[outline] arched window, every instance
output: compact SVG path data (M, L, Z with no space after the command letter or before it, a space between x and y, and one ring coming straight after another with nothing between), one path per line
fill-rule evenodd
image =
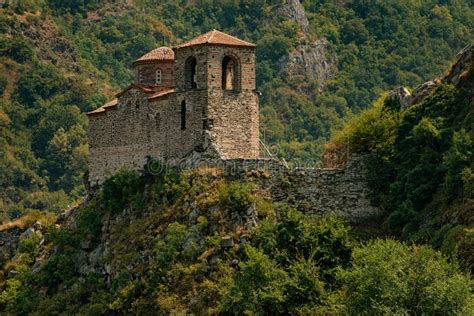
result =
M156 84L161 84L162 82L162 71L161 69L157 69L156 72L155 76L155 80Z
M191 56L186 60L185 67L185 73L186 87L189 89L196 89L197 87L197 80L196 76L197 70L197 61L195 57Z
M236 59L232 57L228 56L225 56L222 61L222 89L227 90L237 90L239 81L238 74L238 63Z
M181 113L180 111L181 117L181 130L185 130L186 128L186 102L184 99L181 103Z

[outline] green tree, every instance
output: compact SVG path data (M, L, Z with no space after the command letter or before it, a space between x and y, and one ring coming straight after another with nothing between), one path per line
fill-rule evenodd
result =
M472 308L471 279L460 273L456 265L448 262L441 254L425 246L414 246L410 247L393 240L375 240L367 245L354 249L352 267L342 273L347 292L346 302L347 312L354 315L365 314L413 314L450 315L461 314Z
M240 271L233 284L224 298L223 303L221 308L223 312L238 315L249 313L260 314L277 314L284 312L284 304L286 300L285 287L289 281L289 276L285 271L278 267L276 263L269 258L265 254L250 246L246 246L246 253L248 260L239 264Z

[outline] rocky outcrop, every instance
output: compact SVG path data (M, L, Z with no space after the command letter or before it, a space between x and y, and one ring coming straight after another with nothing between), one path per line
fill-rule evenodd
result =
M302 31L306 34L309 34L309 22L306 16L305 11L303 6L299 0L287 0L286 3L276 7L275 12L277 14L285 17L295 22L300 26Z
M303 5L297 0L287 0L285 4L279 6L275 9L275 13L293 21L300 26L301 33L299 34L300 40L298 47L280 60L282 71L289 80L300 79L303 81L317 81L319 93L323 90L326 84L335 74L337 70L336 63L336 58L335 54L329 52L328 45L328 41L324 38L319 39L308 44L307 40L310 36L309 22L306 16Z
M455 62L448 73L443 78L428 81L418 86L410 93L407 88L400 86L391 91L388 96L388 100L396 101L403 108L419 103L433 91L437 87L441 84L445 83L454 85L459 88L467 88L469 91L471 100L474 100L474 53L474 45L468 45L457 54Z
M0 232L0 266L3 266L8 260L12 258L16 251L18 247L20 239L20 234L21 236L23 229L16 227L9 229Z
M402 108L403 108L407 107L410 103L412 98L411 94L408 90L408 89L402 86L400 86L391 91L387 97L387 101L394 102L397 104Z
M330 53L328 49L328 41L324 38L315 41L309 45L301 44L293 51L281 60L283 70L290 80L300 77L304 79L316 80L318 84L318 90L322 91L329 80L334 77L337 70L336 63L336 59L335 55Z
M474 101L474 45L470 44L458 53L456 57L457 61L453 65L447 75L443 77L443 81L454 85L458 87L469 89L470 99Z
M411 97L410 104L414 104L418 103L431 93L440 83L439 81L432 81L430 80L416 87L413 91L411 95Z
M25 239L30 238L34 235L36 235L41 244L44 243L43 230L41 223L37 221L32 226L27 228L23 227L13 226L4 230L0 231L0 267L2 266L15 256L16 251L21 241Z

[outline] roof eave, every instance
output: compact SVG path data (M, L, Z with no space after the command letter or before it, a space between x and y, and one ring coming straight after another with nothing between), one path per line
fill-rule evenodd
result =
M132 62L132 65L146 64L150 64L158 62L174 62L174 59L151 59L149 60L136 60Z
M213 43L197 43L199 44L185 45L184 46L180 45L172 47L173 51L174 51L185 48L199 46L206 46L204 45L213 46L221 46L232 47L247 48L256 49L257 47L257 45L253 44L245 44L239 45L233 44Z

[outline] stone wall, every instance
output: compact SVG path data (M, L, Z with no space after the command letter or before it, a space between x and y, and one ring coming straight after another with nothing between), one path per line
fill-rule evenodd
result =
M174 61L155 61L153 62L145 63L141 63L134 66L135 80L135 84L140 84L146 86L153 86L174 87ZM162 72L162 80L161 84L156 84L156 72L159 68Z
M211 139L223 159L240 158L259 158L259 110L258 97L255 91L255 48L216 46L209 46L207 54L208 58L208 91L209 95L208 110L208 117L213 123L210 132ZM222 90L222 60L227 56L233 58L238 64L237 69L238 83L235 90Z
M246 159L230 160L220 164L225 170L228 179L246 179L257 183L268 191L275 202L285 202L295 207L302 212L307 214L318 215L333 213L337 214L353 222L359 222L364 219L381 214L382 210L371 205L369 198L369 189L366 182L364 160L359 156L354 156L348 162L344 169L326 169L308 168L294 169L288 168L273 160L255 159Z

